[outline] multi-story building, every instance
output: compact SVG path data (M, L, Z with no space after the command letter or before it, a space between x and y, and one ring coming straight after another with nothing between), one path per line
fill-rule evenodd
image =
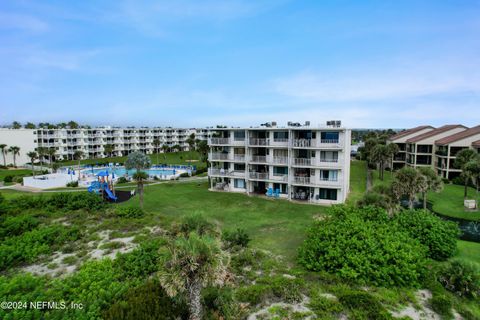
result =
M337 126L311 127L307 124L303 126L293 124L286 127L277 127L274 122L268 126L249 128L219 128L209 140L210 151L209 158L212 164L209 173L211 184L211 190L219 190L252 194L265 194L275 197L321 204L332 204L343 203L346 199L349 188L350 158L351 130L339 127L338 121Z
M105 126L105 127L71 129L72 128L50 129L39 128L35 129L18 129L0 128L0 144L20 147L20 152L16 157L17 164L24 164L30 161L26 155L29 151L38 151L39 146L55 150L55 160L73 159L74 152L78 150L83 152L85 158L100 158L110 156L124 156L135 151L139 151L149 154L156 152L154 141L159 140L159 148L158 153L162 151L160 147L165 145L171 148L177 146L180 151L185 151L189 149L188 139L193 132L197 140L208 140L209 129L183 128L151 128L143 127L139 128L129 127L122 128ZM13 163L13 154L6 152L6 164Z
M389 143L396 143L399 147L400 151L394 157L393 168L397 169L406 165L414 167L423 166L428 166L437 171L439 175L445 178L451 179L457 176L461 173L461 169L455 164L456 154L460 151L467 148L471 148L475 150L480 150L480 125L469 129L462 125L446 125L438 128L434 128L430 126L422 126L400 132L389 139Z

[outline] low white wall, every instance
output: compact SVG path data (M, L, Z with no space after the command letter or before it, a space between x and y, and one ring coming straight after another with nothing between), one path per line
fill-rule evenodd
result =
M23 177L23 185L27 187L37 188L42 189L54 188L65 187L67 183L78 180L78 175L70 175L62 173L53 173L55 174L50 174L33 177Z

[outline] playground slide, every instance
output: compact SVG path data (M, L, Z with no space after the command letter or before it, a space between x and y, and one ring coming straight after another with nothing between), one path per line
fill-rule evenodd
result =
M113 194L111 190L107 188L104 189L110 199L117 200L117 197Z

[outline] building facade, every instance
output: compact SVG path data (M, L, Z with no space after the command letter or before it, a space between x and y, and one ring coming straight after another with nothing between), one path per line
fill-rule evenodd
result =
M393 163L393 168L398 169L406 165L413 167L425 166L430 167L438 173L441 177L451 179L461 175L461 169L455 164L456 154L463 149L471 148L479 152L480 140L480 126L469 128L462 125L446 125L438 128L427 126L422 126L402 131L389 139L389 143L396 143L399 147L400 151L394 156Z
M251 194L261 194L269 196L321 204L332 204L343 203L346 199L349 187L351 130L334 126L329 126L314 128L307 125L297 126L279 127L272 125L268 127L248 128L226 128L216 129L215 135L208 140L210 149L209 158L211 165L208 172L211 182L210 189Z
M30 161L26 155L29 151L37 151L41 147L55 150L55 160L72 160L75 152L79 150L83 152L85 158L101 158L109 156L125 156L134 151L140 151L147 154L155 153L154 140L159 139L159 153L163 145L170 147L178 146L180 151L186 151L190 148L187 141L193 132L196 140L207 140L209 129L159 128L137 128L129 127L125 128L107 127L68 129L70 128L56 129L16 129L0 128L0 144L20 147L20 153L16 157L17 165L22 165ZM13 163L13 154L6 152L6 164Z

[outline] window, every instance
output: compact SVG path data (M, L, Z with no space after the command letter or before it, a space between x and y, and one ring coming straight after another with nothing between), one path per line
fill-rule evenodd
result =
M320 170L320 176L321 180L326 181L337 181L338 179L338 170Z
M338 152L336 151L321 151L320 154L321 161L337 162L338 160Z
M234 139L237 140L244 140L245 138L245 131L234 131Z
M288 174L288 168L286 167L275 167L277 166L273 167L273 174L276 175L281 175Z
M338 142L339 138L339 132L321 132L321 140L334 141Z
M333 189L321 188L319 190L319 198L325 200L337 200L337 189Z
M288 139L288 131L281 131L279 132L275 131L274 134L274 140L281 140Z
M245 180L243 179L234 179L234 187L236 188L245 189Z
M273 186L273 191L280 190L280 193L283 194L288 194L288 186L289 185L285 184L274 183Z

